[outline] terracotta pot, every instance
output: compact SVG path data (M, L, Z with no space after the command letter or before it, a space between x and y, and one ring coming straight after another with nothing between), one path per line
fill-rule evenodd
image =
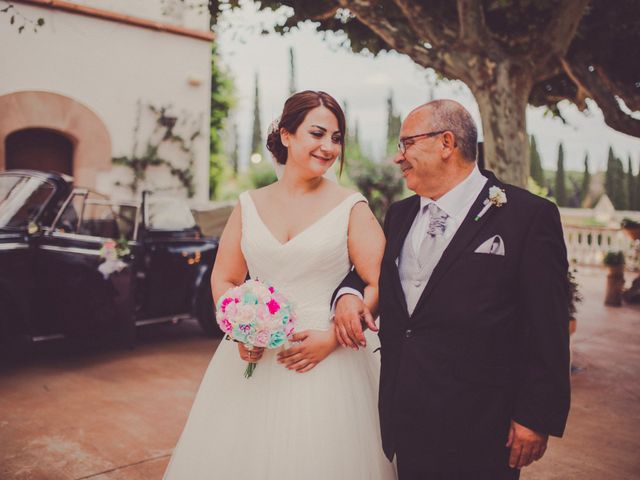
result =
M569 321L569 334L571 335L575 333L577 328L577 320L574 318L570 318Z
M611 306L622 306L622 295L624 284L624 265L616 265L614 266L608 266L609 272L607 276L607 286L604 305Z
M633 240L637 240L640 239L640 227L628 227L623 229L626 234Z

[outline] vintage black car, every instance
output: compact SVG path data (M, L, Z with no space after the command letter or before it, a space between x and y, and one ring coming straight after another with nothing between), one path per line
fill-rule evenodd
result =
M139 202L114 202L86 189L72 187L72 178L63 175L26 170L0 171L0 343L9 343L14 337L36 341L62 337L87 338L121 338L132 344L137 325L196 318L206 334L215 335L221 332L216 325L209 279L218 247L218 239L203 236L186 203L178 199L145 192Z

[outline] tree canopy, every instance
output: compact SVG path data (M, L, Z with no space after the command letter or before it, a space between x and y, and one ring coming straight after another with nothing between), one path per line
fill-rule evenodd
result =
M393 50L408 56L416 63L448 78L463 80L475 95L482 117L486 164L505 180L524 185L529 172L528 162L529 152L525 114L526 105L546 106L559 115L558 103L566 99L582 110L589 108L588 99L592 99L601 108L606 123L617 130L640 138L640 121L629 113L640 109L640 65L635 59L640 58L640 17L637 0L618 0L614 6L604 0L431 0L262 0L259 4L262 9L288 7L289 17L277 30L283 33L307 20L315 21L319 31L340 31L345 33L348 45L354 52ZM238 0L209 0L209 8L214 18L226 8L238 6Z

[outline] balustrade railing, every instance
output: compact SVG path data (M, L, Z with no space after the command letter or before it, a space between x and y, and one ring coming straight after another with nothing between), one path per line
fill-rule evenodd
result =
M567 248L569 261L584 265L602 265L604 257L608 251L622 251L625 255L627 268L637 269L640 258L640 240L633 241L622 229L606 227L584 227L565 225L563 226L565 241Z

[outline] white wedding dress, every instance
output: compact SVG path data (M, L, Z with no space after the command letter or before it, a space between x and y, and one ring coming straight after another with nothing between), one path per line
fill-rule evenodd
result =
M366 349L353 350L340 347L308 373L298 373L288 370L276 361L277 350L266 350L252 377L247 380L243 374L247 364L239 357L237 345L233 341L222 340L206 371L185 427L165 473L165 480L365 480L396 479L395 467L384 456L381 446L377 406L379 371L379 355L373 352L378 337L369 335ZM347 247L348 223L351 209L357 202L366 201L361 194L353 194L324 216L286 243L281 244L263 223L249 194L245 192L240 197L242 216L242 235L241 246L251 276L276 287L292 301L297 316L296 331L309 329L326 330L330 328L330 296L351 268Z

